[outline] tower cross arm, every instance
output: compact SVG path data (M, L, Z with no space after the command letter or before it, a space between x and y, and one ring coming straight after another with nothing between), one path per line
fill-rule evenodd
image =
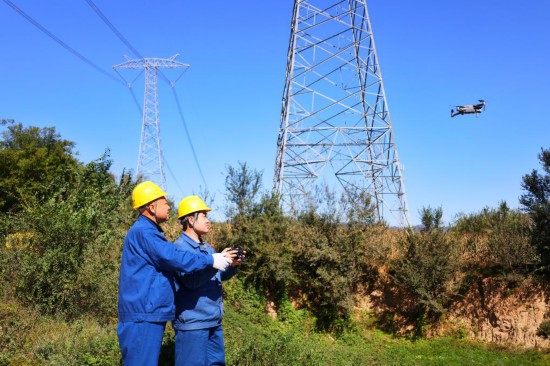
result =
M132 59L126 56L127 60L126 62L119 64L113 66L113 69L143 69L148 67L161 68L189 68L190 65L175 60L179 55L177 54L167 59L161 58L150 58Z

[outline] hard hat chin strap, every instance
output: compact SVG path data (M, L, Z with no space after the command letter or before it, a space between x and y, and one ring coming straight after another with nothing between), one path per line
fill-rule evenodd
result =
M154 202L155 211L153 211L151 210L149 205L147 205L147 210L151 216L153 216L155 220L154 220L158 225L158 219L156 215L157 205L158 201L154 201L153 204Z
M191 223L188 217L187 221L189 225L201 242L202 242L202 238L200 234L196 231L194 227L197 220L200 212L195 212L193 215L193 223Z

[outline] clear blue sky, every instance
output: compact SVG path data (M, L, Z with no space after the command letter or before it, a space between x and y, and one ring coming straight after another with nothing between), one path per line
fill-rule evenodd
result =
M504 200L513 208L518 207L522 176L535 168L540 170L537 155L542 147L550 149L550 28L548 24L550 0L529 0L402 1L370 0L368 4L400 161L405 166L404 181L413 224L418 224L421 207L442 207L446 223L460 213L473 213ZM229 1L119 1L93 0L106 17L144 57L167 58L179 52L179 61L192 65L175 86L210 192L215 195L214 208L223 211L225 168L240 161L264 172L264 188L271 188L293 1L288 0L256 1L235 0ZM107 147L111 149L115 173L136 167L142 119L129 91L75 57L0 0L0 118L10 118L29 126L55 126L63 138L74 141L81 161L88 162L99 157ZM47 29L79 53L113 75L112 66L124 62L123 54L133 55L84 0L62 1L10 0ZM168 189L175 201L204 187L195 164L171 90L159 80L159 103L162 143L165 156L178 184L167 170ZM475 103L478 99L487 99L487 110L477 118L471 115L450 118L450 105ZM136 80L134 91L143 105L143 75ZM121 72L130 80L136 74Z

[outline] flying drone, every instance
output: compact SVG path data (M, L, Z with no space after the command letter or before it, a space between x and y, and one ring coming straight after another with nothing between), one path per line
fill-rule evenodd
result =
M466 105L460 106L456 106L456 111L453 109L451 109L451 117L454 117L458 115L471 114L476 114L476 118L479 113L480 113L485 110L486 106L486 104L485 100L479 100L480 103L476 104Z

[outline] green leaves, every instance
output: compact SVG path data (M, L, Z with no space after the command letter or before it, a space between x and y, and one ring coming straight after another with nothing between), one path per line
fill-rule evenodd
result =
M497 209L485 208L476 214L465 215L459 216L452 231L462 238L464 247L465 267L483 274L500 271L510 272L527 270L539 261L535 248L530 241L530 234L531 220L527 215L519 211L510 209L505 202L501 202Z
M460 268L459 255L459 246L457 240L450 234L442 229L432 228L428 231L418 232L410 231L405 240L400 241L399 249L400 255L391 264L391 276L394 284L403 289L413 296L420 307L421 316L424 316L422 308L435 315L442 315L452 297L456 295L457 283L455 279Z
M69 179L63 180L58 177L50 182L51 195L41 200L30 200L14 214L2 217L2 228L7 238L11 238L10 247L0 251L0 273L9 277L10 282L2 284L14 290L14 295L28 305L36 306L42 311L49 313L61 313L69 317L76 317L83 313L92 313L104 318L115 316L117 273L119 258L119 247L116 243L122 243L125 232L133 220L131 208L126 203L134 184L129 174L124 173L118 184L109 172L111 162L107 153L100 158L86 165L79 165L70 171Z
M523 177L522 188L525 192L520 198L520 203L523 207L523 210L528 213L533 222L532 233L532 243L540 256L540 264L546 273L550 273L550 149L546 150L542 149L539 155L539 159L543 169L546 174L539 174L536 169Z
M232 217L237 215L244 214L252 208L260 192L261 186L262 173L248 167L246 163L239 163L239 167L227 166L227 174L225 179L226 197L231 206L228 208L228 216Z
M0 171L7 173L0 176L0 211L16 211L21 210L24 203L44 200L56 191L51 182L60 181L71 182L74 170L78 169L79 163L73 156L74 143L60 138L60 135L55 132L55 128L44 128L32 127L24 128L21 123L17 124L9 123L7 131L3 131L0 143Z
M261 173L249 168L246 164L239 163L238 167L228 167L226 180L227 198L232 207L229 211L230 226L223 236L224 246L241 247L247 249L247 260L241 265L240 274L246 283L265 293L279 310L290 296L300 302L299 306L306 308L316 316L318 328L344 330L354 305L353 296L376 277L374 269L368 262L368 257L380 257L374 253L374 243L379 244L377 240L371 241L375 226L366 224L373 222L374 215L370 197L358 193L351 199L339 198L327 187L318 187L310 198L311 204L299 211L299 218L292 218L282 214L277 195L261 192Z

